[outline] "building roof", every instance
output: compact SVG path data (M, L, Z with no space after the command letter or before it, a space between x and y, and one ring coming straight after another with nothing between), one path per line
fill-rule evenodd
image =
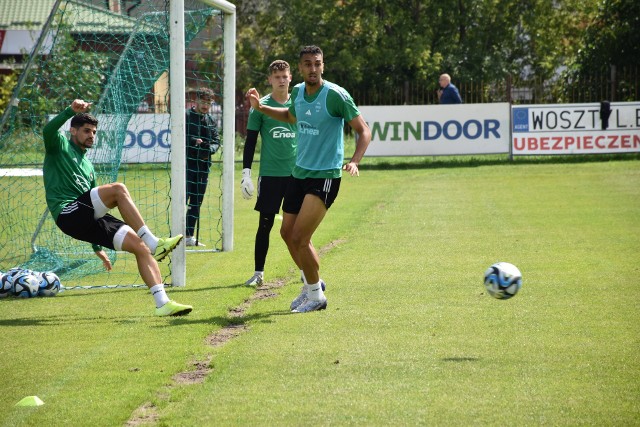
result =
M40 28L44 25L56 0L5 0L0 3L0 29L21 30L28 30Z
M73 0L61 2L60 8L68 8L65 15L70 20L66 23L72 25L75 33L116 33L129 32L136 25L136 20L130 17L121 15L99 7ZM56 0L1 0L0 5L0 30L30 30L41 29L45 24L55 4Z

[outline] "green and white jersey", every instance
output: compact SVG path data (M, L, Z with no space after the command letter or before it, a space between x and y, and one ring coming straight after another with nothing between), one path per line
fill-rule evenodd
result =
M260 132L261 138L261 149L259 175L264 176L285 177L290 176L295 163L296 155L296 125L279 121L251 108L249 115L247 129ZM271 93L260 100L261 104L277 108L288 107L291 105L291 98L282 104L273 99Z
M86 157L82 150L64 136L59 129L66 121L75 115L74 111L69 107L44 126L43 132L45 149L45 156L43 168L43 176L47 205L55 221L64 207L92 188L96 186L95 173L93 165Z
M293 87L291 98L294 104L288 110L297 118L298 138L298 153L293 174L294 178L339 178L342 174L342 162L344 158L344 147L343 130L345 121L349 122L360 114L350 94L342 87L325 80L322 87L317 92L310 96L306 94L304 82Z

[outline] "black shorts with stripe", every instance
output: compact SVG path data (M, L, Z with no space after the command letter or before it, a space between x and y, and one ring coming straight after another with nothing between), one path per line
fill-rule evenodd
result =
M65 206L59 215L56 224L64 233L75 239L102 246L107 248L114 249L113 239L118 230L125 224L123 221L108 214L98 219L94 219L94 212L93 205L91 201L90 190L79 197L79 198Z
M283 211L292 214L298 214L300 210L306 194L311 194L320 198L328 210L337 197L340 188L341 178L308 178L300 179L292 177L287 188L283 205Z
M259 212L269 214L275 214L279 213L286 191L289 181L292 177L259 176L258 180L257 193L257 201L254 209Z

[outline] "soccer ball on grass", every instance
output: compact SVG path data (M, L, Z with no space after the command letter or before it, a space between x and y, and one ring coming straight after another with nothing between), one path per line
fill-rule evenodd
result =
M0 278L0 298L2 298L6 297L10 295L12 291L13 281L13 276L7 273L4 273Z
M57 295L61 288L61 283L59 277L55 273L51 272L40 272L37 277L39 281L39 289L38 296L53 296Z
M15 277L23 271L19 268L13 268L2 274L0 278L0 298L4 298L13 294L13 284Z
M14 277L13 284L13 295L20 297L27 298L35 297L38 295L39 287L39 281L37 277L29 272L22 272Z
M522 275L518 268L514 265L506 262L499 262L492 265L485 271L484 278L484 284L489 294L493 297L499 299L508 299L516 295L522 285Z

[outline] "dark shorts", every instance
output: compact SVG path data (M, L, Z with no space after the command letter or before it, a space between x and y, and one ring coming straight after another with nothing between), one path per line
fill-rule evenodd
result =
M307 178L303 179L291 178L285 196L283 206L283 211L292 214L298 214L300 210L306 194L311 194L320 198L327 209L333 204L338 194L341 182L341 178L328 179L322 178Z
M89 190L73 202L68 204L59 215L56 224L64 233L75 239L102 246L107 248L114 249L113 239L118 230L125 224L123 221L108 214L96 220L93 216L94 212Z
M257 184L257 201L254 209L259 212L269 214L275 214L279 213L286 191L289 181L292 177L259 176Z

